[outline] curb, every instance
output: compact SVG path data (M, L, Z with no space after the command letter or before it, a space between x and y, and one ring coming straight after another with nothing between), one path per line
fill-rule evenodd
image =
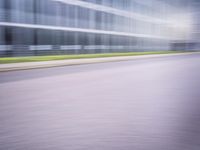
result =
M0 72L17 71L21 70L38 69L56 67L68 66L77 65L91 64L98 63L112 62L121 61L136 60L140 59L151 58L158 58L170 56L188 55L195 54L200 54L200 52L189 52L185 53L167 54L159 54L147 55L129 56L122 56L98 58L77 59L63 60L50 61L32 62L18 63L4 64L0 64Z

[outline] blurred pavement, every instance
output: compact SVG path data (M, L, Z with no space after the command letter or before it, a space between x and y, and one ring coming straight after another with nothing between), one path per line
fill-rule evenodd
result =
M154 58L150 58L117 62L60 67L8 72L0 72L0 150L200 150L200 144L200 54L192 54L190 55L182 55Z

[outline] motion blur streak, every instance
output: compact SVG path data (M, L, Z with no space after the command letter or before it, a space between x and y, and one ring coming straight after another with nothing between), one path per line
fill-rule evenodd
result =
M172 38L168 37L169 38L165 37L151 35L139 34L138 34L123 32L108 31L100 30L85 29L79 28L74 28L54 26L38 25L32 24L10 23L4 22L0 22L0 26L17 27L31 28L36 29L46 29L51 30L68 31L79 32L96 33L102 34L115 35L127 36L134 37L138 37L153 38L164 39L168 39L168 40Z
M15 56L61 54L73 54L96 53L142 51L189 50L199 50L199 43L196 32L197 33L198 20L196 18L197 8L195 0L109 0L0 0L0 56Z
M0 149L3 150L200 150L200 91L200 54L192 55L173 56L130 61L118 62L66 67L10 72L0 73Z

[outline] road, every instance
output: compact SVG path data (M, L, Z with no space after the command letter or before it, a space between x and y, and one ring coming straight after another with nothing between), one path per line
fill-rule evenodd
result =
M129 61L114 62L85 65L50 68L8 72L0 73L0 150L200 150L200 54L189 54L191 55L173 56L168 56L160 58L153 58Z

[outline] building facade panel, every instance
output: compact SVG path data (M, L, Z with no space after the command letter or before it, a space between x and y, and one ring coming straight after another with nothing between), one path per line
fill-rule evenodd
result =
M95 53L121 51L120 52L126 51L161 50L168 50L170 41L179 38L174 34L168 32L171 28L175 29L173 21L169 19L170 14L169 10L170 6L164 2L159 4L160 6L155 5L155 0L143 1L143 2L136 0L0 0L0 41L1 49L5 48L5 55L7 55L6 45L11 48L9 54L18 55L32 55L39 54L45 51L45 54L62 53ZM164 7L169 9L162 10Z

